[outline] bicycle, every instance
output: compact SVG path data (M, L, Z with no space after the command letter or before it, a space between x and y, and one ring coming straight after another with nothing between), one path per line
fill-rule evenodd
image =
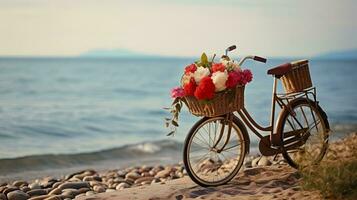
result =
M272 104L271 108L270 125L265 127L258 124L244 107L236 112L238 116L233 112L219 116L209 117L204 117L194 124L185 139L183 155L183 162L188 174L193 181L199 185L204 186L218 186L226 183L236 176L242 165L246 154L249 153L250 139L246 126L260 139L259 144L259 149L262 155L267 156L277 155L281 153L288 164L295 168L303 167L307 165L316 164L320 162L327 151L330 126L326 114L323 110L316 99L316 88L311 86L300 91L293 91L282 93L277 93L277 84L279 79L281 79L297 65L307 65L308 61L304 60L284 64L268 70L268 74L273 76ZM239 61L238 65L241 66L246 60L251 59L259 62L266 63L267 59L257 56L246 56ZM281 110L275 123L275 109L276 105L280 106ZM234 45L226 49L225 55L236 48ZM264 136L257 130L270 132L269 135Z

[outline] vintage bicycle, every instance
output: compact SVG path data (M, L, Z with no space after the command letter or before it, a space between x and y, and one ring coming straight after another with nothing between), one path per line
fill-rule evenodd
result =
M200 109L208 109L207 112L197 111L197 105L193 105L186 101L185 102L192 114L204 117L197 122L191 129L185 139L183 157L184 164L188 174L193 181L202 186L216 186L224 184L230 181L239 171L244 161L245 155L249 153L250 139L246 126L260 139L259 145L259 149L262 155L271 156L282 154L288 164L295 168L302 167L319 163L324 156L327 150L329 133L330 128L326 113L324 112L316 98L316 88L312 86L308 65L308 60L302 60L284 64L268 70L266 73L273 76L273 83L271 107L270 125L266 127L259 125L252 117L244 106L244 90L240 89L241 106L238 109L227 112L221 111L215 112L204 106ZM242 66L245 60L251 59L259 62L266 63L266 59L258 56L246 56L240 60L238 65ZM285 91L281 93L277 93L277 89L278 79L282 82ZM277 104L281 109L276 121L275 119L276 106ZM234 45L226 49L225 55L236 48ZM263 136L260 131L269 132L269 135ZM239 100L233 98L235 102Z

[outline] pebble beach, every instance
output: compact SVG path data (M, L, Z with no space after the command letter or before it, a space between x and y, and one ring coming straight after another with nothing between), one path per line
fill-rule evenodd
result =
M88 169L76 172L59 177L45 177L31 181L17 180L10 182L5 182L0 184L0 200L46 200L95 199L193 199L199 197L209 199L233 199L238 195L244 199L301 199L322 198L318 192L310 192L301 191L299 187L299 176L297 170L292 168L285 162L281 156L275 158L256 155L248 155L245 159L245 163L236 177L229 184L213 188L203 188L193 183L187 175L182 163L166 165L152 165L134 166L126 168L101 171L97 171L94 169ZM325 159L328 159L338 152L340 158L356 159L349 152L349 145L357 143L357 133L354 133L346 138L330 143L331 154L329 151Z

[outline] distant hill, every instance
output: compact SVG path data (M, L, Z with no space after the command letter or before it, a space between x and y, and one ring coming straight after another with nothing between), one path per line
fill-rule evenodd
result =
M351 50L347 50L331 52L318 55L313 58L317 59L324 59L333 60L331 59L338 60L357 60L357 49L353 49Z
M84 53L80 54L80 57L84 57L103 58L144 58L155 57L159 57L161 56L145 54L125 49L93 49L95 50L90 50Z

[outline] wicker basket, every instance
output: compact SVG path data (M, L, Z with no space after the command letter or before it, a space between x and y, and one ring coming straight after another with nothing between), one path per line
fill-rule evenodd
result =
M305 89L312 87L312 83L309 70L308 61L309 60L298 60L300 61L291 62L292 67L291 71L290 71L281 77L281 79L284 89L286 93L291 93L300 92L304 90Z
M222 115L239 110L244 107L244 86L237 86L234 90L226 91L219 93L217 93L213 99L208 101L198 100L194 96L189 96L184 98L184 102L189 109L192 114L196 116L203 116L212 117Z

